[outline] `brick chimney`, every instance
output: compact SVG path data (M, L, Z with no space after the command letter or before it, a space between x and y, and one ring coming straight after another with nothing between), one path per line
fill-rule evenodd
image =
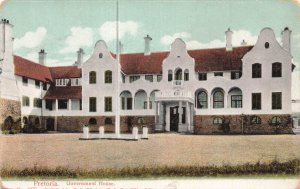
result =
M150 55L151 54L150 47L150 41L153 39L148 35L148 33L146 37L144 37L145 43L145 50L144 55L147 56L145 55Z
M39 64L44 65L46 64L46 54L47 54L44 49L41 49L39 53L38 52L39 56Z
M232 51L232 35L233 33L230 29L229 27L228 29L225 33L226 37L226 51Z

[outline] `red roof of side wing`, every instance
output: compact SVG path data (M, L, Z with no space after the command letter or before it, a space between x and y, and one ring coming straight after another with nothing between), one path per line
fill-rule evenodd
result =
M82 86L66 86L62 87L60 86L58 87L52 86L51 85L45 96L44 95L44 99L50 99L48 100L59 99L81 99L82 97Z
M22 76L37 80L45 82L50 80L51 82L52 78L52 77L48 67L44 66L45 65L38 64L26 59L19 56L14 55L15 74L19 76Z
M62 78L80 78L81 76L81 69L76 66L63 66L59 67L49 67L49 69L51 73L53 79Z
M189 50L188 53L191 57L195 59L195 71L199 72L216 71L237 70L241 70L242 66L242 57L254 46L247 46L245 47L235 47L232 51L228 51L224 48L207 49L193 50ZM145 56L144 53L123 54L122 53L120 57L122 70L125 74L162 74L162 63L164 59L168 56L169 52L154 52L149 55Z

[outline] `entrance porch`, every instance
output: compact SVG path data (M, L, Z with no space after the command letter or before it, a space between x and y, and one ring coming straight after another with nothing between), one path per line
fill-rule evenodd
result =
M155 99L156 106L155 111L155 131L164 131L171 132L169 131L177 132L190 133L194 133L194 126L193 122L194 112L194 101L191 94L188 92L180 92L170 93L173 95L164 95L160 92L157 93Z

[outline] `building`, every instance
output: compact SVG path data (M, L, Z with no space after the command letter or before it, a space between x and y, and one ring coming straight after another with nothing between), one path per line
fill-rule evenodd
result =
M102 40L96 42L93 52L87 61L83 62L83 50L79 48L77 60L73 66L51 67L46 67L46 52L42 49L39 53L39 60L38 64L13 54L12 25L6 20L2 20L0 25L1 39L1 75L0 106L1 112L0 121L3 125L18 122L49 130L68 132L81 132L83 124L89 124L92 130L97 130L99 125L105 125L105 131L114 131L114 125L116 110L116 99L119 103L121 132L129 132L134 125L149 127L150 132L179 132L201 134L257 134L292 133L291 108L291 88L292 58L290 50L290 30L286 27L282 32L282 46L278 43L272 28L262 28L255 46L249 46L244 42L238 47L232 47L233 32L229 29L225 32L226 38L226 47L192 50L187 50L185 42L181 39L177 39L172 43L170 52L150 52L151 36L145 36L145 52L124 54L120 55L121 72L118 72L116 55L111 52ZM121 74L120 93L117 93L117 74Z

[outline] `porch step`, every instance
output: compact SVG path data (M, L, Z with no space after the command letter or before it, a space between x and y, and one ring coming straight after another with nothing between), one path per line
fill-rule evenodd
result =
M296 135L300 134L300 128L293 128L293 129L294 134L298 134Z

